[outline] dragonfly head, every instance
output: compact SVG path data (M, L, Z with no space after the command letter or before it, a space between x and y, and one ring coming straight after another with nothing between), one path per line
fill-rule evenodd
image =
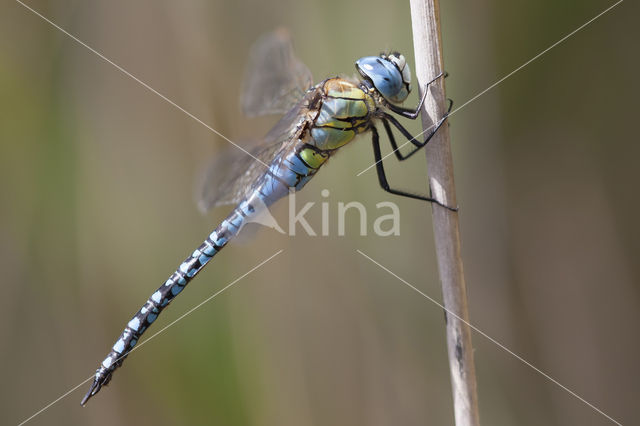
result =
M411 73L410 68L403 55L397 52L390 53L382 53L378 56L372 56L360 58L355 64L356 68L362 77L371 83L375 89L383 95L385 99L393 103L402 103L408 96L411 90Z

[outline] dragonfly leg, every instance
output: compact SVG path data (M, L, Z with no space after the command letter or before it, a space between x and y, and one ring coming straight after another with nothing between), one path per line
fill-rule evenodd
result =
M447 112L425 137L424 141L419 141L391 115L384 113L382 121L390 142L395 154L399 161L403 161L410 157L427 144L446 120L453 105L453 101L449 99L449 104ZM388 122L391 122L408 140L408 141L414 145L414 149L406 154L399 153L400 152Z
M394 154L399 161L404 161L409 157L401 153L397 144L391 128L387 119L381 119L382 122L389 139L389 141L392 147ZM415 140L409 140L413 143L416 144Z
M444 75L445 73L441 72L424 86L423 93L422 97L418 105L415 109L399 107L390 103L386 102L386 107L395 113L407 118L412 119L416 119L419 114L428 93L428 89L431 84Z
M434 198L411 193L396 189L390 187L385 172L381 153L378 130L373 126L371 129L372 133L372 141L374 156L376 163L376 169L380 186L386 191L392 194L406 197L431 202L452 211L457 212L458 208L451 207L446 205Z

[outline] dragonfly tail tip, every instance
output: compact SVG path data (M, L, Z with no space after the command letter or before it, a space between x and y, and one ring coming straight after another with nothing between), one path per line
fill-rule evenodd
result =
M88 391L83 398L81 402L81 406L85 406L88 401L90 398L98 393L101 387L100 382L96 379L94 379L94 380Z

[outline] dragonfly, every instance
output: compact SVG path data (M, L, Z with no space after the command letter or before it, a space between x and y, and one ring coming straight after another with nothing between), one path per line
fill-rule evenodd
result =
M148 299L128 323L106 357L99 366L88 391L81 402L82 406L109 383L115 370L121 366L142 335L170 303L221 249L237 235L242 227L274 203L291 192L300 190L338 150L362 134L370 132L379 184L388 193L431 202L453 211L457 210L433 198L391 188L383 164L377 123L381 121L397 160L404 161L425 146L446 120L452 105L450 100L448 110L422 140L417 140L394 116L417 119L430 85L443 75L441 74L426 84L418 106L414 109L401 107L411 92L411 72L404 56L396 51L360 58L355 62L358 78L332 77L314 85L310 70L296 57L288 30L279 29L261 37L252 47L241 100L242 109L247 117L279 113L282 117L256 147L246 153L239 151L235 159L222 155L211 166L199 195L200 208L207 210L219 205L235 204L231 212ZM404 154L400 151L391 126L395 127L412 145L411 151Z

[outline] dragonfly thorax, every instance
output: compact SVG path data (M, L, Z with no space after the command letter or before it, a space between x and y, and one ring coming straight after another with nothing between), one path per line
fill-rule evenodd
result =
M311 128L311 142L314 146L323 151L332 151L350 142L358 134L368 130L372 116L376 108L376 103L373 97L357 83L341 78L331 78L316 86L321 100L318 104L318 111Z
M361 58L355 62L356 68L362 77L371 84L387 100L394 103L402 103L409 95L411 88L410 84L411 80L411 75L410 68L402 54L394 52L389 54L381 53L380 56L370 56Z

